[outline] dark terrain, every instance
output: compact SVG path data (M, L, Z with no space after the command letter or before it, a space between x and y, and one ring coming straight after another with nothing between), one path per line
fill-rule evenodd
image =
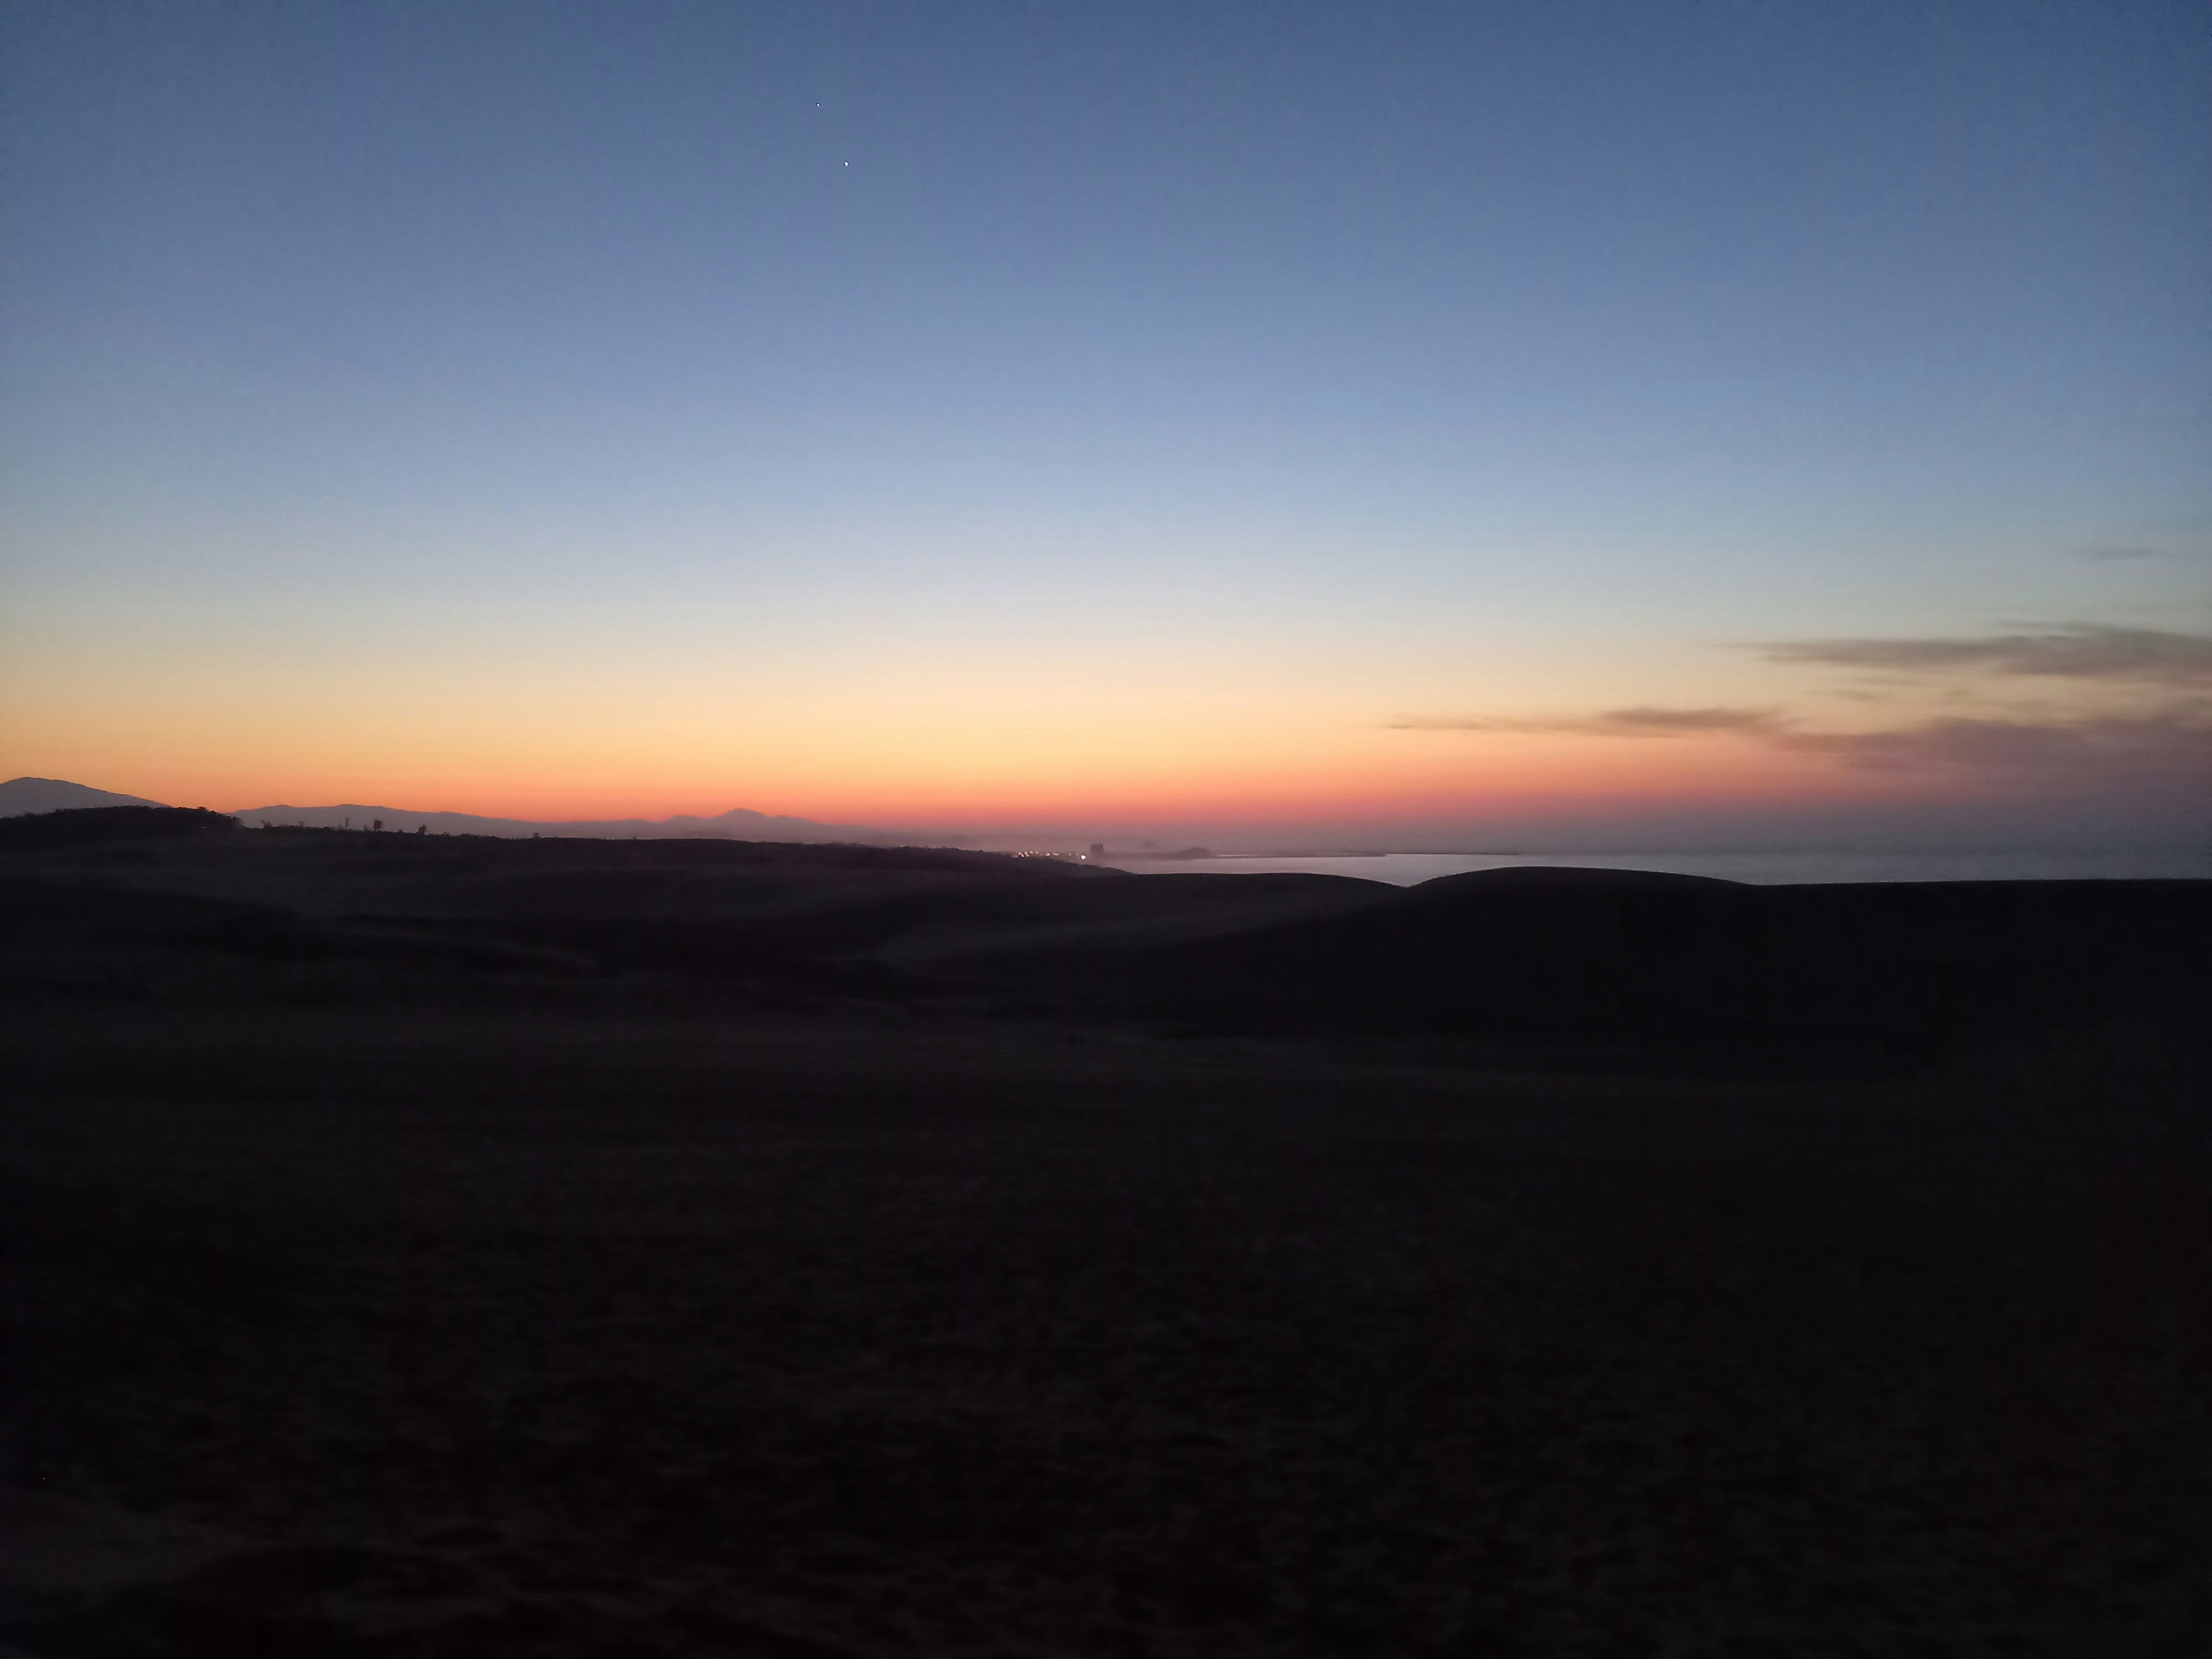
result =
M1458 878L1407 890L1330 877L1145 876L947 851L698 842L531 842L270 830L125 808L1 822L0 1645L38 1656L1736 1655L2200 1655L2212 1630L2212 883L1774 888L1568 872Z

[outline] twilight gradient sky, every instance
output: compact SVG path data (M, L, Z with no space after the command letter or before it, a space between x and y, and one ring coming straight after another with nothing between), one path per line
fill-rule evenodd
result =
M2199 0L1284 4L10 3L0 11L6 248L0 341L0 769L219 808L343 799L541 817L755 809L882 826L1473 847L1535 834L1618 842L2200 840L2212 825L2212 39Z

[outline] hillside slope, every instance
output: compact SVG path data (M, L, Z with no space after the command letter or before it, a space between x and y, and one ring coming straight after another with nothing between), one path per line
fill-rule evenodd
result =
M22 776L0 783L0 817L106 806L151 806L165 805L139 797L101 790L65 781Z

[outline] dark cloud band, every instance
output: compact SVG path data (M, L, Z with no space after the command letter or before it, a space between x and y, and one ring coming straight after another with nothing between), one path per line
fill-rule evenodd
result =
M1961 769L1996 774L2071 775L2087 781L2102 774L2153 775L2212 781L2212 719L2198 712L2041 721L1963 718L1942 719L1902 729L1857 733L1788 733L1776 739L1782 747L1825 754L1857 769L1883 771Z
M1823 757L1854 770L1875 773L1977 775L1993 784L2013 783L2069 793L2148 787L2170 793L2173 787L2212 803L2212 709L2186 705L2159 711L2065 718L1942 718L1901 728L1858 732L1809 732L1769 711L1731 708L1632 708L1572 719L1514 720L1479 717L1406 717L1390 723L1393 729L1485 733L1559 733L1600 737L1657 737L1719 732L1747 737L1784 750Z
M1772 661L1911 672L1979 669L2008 674L2152 682L2172 684L2212 684L2212 637L2149 629L2075 624L2048 631L1968 638L1831 639L1774 642L1758 647Z

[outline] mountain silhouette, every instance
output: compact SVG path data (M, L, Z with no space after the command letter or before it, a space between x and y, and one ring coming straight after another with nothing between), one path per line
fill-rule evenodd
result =
M125 806L157 806L167 805L143 798L97 789L70 781L24 776L0 783L0 817L97 807Z
M375 805L343 803L314 807L279 805L240 809L234 814L250 828L266 823L273 825L366 829L380 821L386 830L412 833L419 825L434 833L525 838L533 836L605 839L648 838L725 839L794 842L882 841L882 833L866 827L823 823L796 817L770 815L740 807L713 817L678 815L662 819L532 821L446 811L426 811Z

